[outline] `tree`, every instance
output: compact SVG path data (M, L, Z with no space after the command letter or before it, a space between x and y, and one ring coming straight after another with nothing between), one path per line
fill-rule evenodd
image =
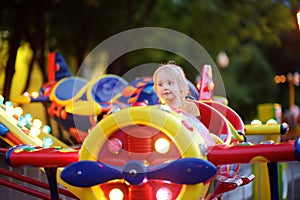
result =
M10 85L14 71L14 64L17 50L22 41L30 42L35 55L33 59L38 61L41 68L45 72L45 61L47 52L54 50L62 53L67 59L71 57L76 58L75 66L72 70L76 71L87 54L98 44L113 35L129 29L146 26L162 27L176 30L189 36L196 40L208 51L212 58L215 58L220 51L225 51L230 57L231 62L227 69L223 69L222 73L227 89L232 91L227 93L232 106L241 109L239 113L249 113L258 101L271 101L275 93L266 93L266 88L272 87L272 83L268 83L269 79L262 79L263 83L255 81L258 72L267 73L269 78L275 74L279 67L272 69L268 52L275 47L281 47L286 40L286 36L297 29L293 11L298 1L292 0L287 4L280 1L265 0L261 1L221 1L215 0L205 1L172 0L156 1L149 0L143 1L129 0L116 3L110 1L90 0L86 1L82 0L75 1L67 0L62 1L50 0L43 1L33 0L2 0L0 8L0 30L8 30L10 34L9 45L9 58L6 64L6 76L4 90L4 97L9 98ZM178 56L166 52L154 50L147 50L140 52L134 52L121 56L109 66L108 72L121 75L131 68L144 61L163 62L170 59L175 60L184 66L188 66L187 62ZM185 67L190 79L195 79L195 74ZM257 89L255 93L249 87ZM231 89L236 85L239 89ZM254 72L249 74L247 70Z
M3 95L5 99L9 99L10 95L11 85L14 73L15 73L15 63L18 49L23 42L29 42L33 52L33 56L29 67L29 73L32 69L34 61L37 60L43 76L44 81L46 80L45 61L44 57L45 51L45 24L44 17L45 9L49 2L47 1L39 2L41 1L32 0L30 1L4 1L5 6L1 7L3 11L8 8L3 14L3 18L9 21L2 29L6 29L9 33L8 43L9 48L8 53L8 60L6 64L5 71L6 77L5 75L4 88ZM28 87L30 79L30 72L27 78L27 83L24 89L25 91L27 86Z

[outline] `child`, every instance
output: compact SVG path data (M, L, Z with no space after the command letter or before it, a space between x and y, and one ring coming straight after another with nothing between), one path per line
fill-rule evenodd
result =
M186 100L189 90L188 83L186 79L185 75L181 67L177 65L172 61L171 61L166 64L164 64L157 69L154 73L153 77L154 85L154 89L156 93L162 102L162 103L167 105L173 110L179 109L187 112L200 119L200 114L199 110L197 106L194 102L188 101Z

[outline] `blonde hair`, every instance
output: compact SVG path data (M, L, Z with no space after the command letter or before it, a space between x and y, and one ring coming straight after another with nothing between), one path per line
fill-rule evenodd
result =
M153 75L154 86L154 90L157 92L158 91L157 86L157 74L162 71L166 71L175 82L178 83L180 94L180 98L185 98L188 94L189 88L184 71L183 70L180 66L176 65L174 61L170 61L166 64L163 64L159 67L156 70Z

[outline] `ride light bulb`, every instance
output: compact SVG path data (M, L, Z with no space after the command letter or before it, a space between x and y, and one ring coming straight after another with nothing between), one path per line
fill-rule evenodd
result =
M252 121L251 120L251 125L262 125L262 122L260 120L256 119Z
M30 97L30 93L29 92L25 92L24 91L23 96L28 97Z
M38 129L41 128L42 124L41 120L37 119L34 119L32 123L34 124L32 125Z
M18 118L19 117L23 114L23 109L20 107L16 107L15 110L15 114Z
M112 200L123 200L124 196L123 192L121 192L123 191L117 188L112 189L109 193L109 199Z
M31 127L29 134L29 135L33 137L37 137L40 133L40 132L39 128L33 127Z
M42 128L43 132L48 134L51 133L51 127L47 125L44 125Z
M278 124L276 120L274 119L270 119L265 123L268 125L277 125Z
M164 138L158 138L160 139L156 140L155 145L155 149L158 153L163 154L167 153L168 152L170 148L170 144L168 140Z
M119 154L122 148L122 142L117 138L112 138L114 139L110 139L107 144L108 151L113 154Z
M21 116L18 118L18 122L17 125L21 128L23 128L27 123L27 122L26 118L25 118Z
M5 108L7 115L12 116L15 114L15 109L14 111L13 105L11 101L6 101L5 104Z
M161 187L163 188L158 189L156 193L156 199L159 200L171 200L172 197L172 193L170 189L166 187Z
M44 137L43 140L43 144L41 145L45 148L48 148L52 146L54 142L53 142L52 138L48 137Z
M24 115L24 116L27 121L27 122L31 122L33 118L31 114L28 113Z
M1 94L0 96L0 104L3 104L4 102L4 98Z
M35 91L31 93L31 95L34 99L35 98L39 97L39 93Z

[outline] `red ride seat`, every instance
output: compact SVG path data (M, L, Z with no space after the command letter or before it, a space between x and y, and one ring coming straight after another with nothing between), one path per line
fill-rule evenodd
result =
M209 132L214 134L221 138L225 144L230 144L232 138L232 134L229 126L228 121L224 115L222 114L216 109L203 102L195 101L199 109L201 116L200 120L205 126L209 131Z

